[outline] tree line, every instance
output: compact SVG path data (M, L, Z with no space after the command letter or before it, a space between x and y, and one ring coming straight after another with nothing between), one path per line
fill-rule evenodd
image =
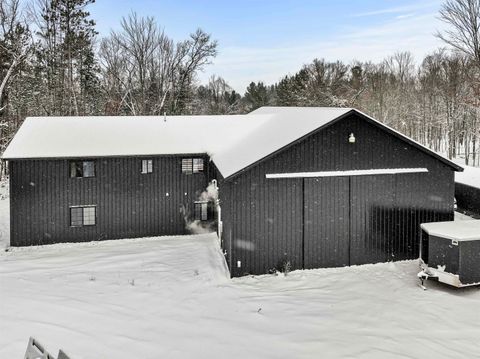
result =
M462 155L467 164L480 165L480 80L480 0L447 0L438 16L449 25L449 30L437 35L449 46L449 50L439 49L417 62L409 52L398 52L378 63L354 61L350 63L317 59L270 85L252 81L243 95L234 91L222 77L212 76L206 84L199 84L198 74L214 61L218 45L211 35L200 29L194 30L189 37L181 41L171 39L152 17L141 17L133 13L121 19L120 28L103 38L99 37L88 10L94 0L36 0L26 3L16 0L0 0L0 153L4 149L26 116L230 114L247 113L261 106L336 106L355 107L431 148L452 158Z
M357 62L348 65L341 62L328 62L324 60L315 60L293 75L285 77L274 86L266 86L261 83L251 83L244 97L248 110L266 105L289 106L329 106L354 107L377 119L438 152L446 154L449 158L464 157L467 164L480 164L479 152L480 128L478 68L466 57L457 53L449 53L441 49L425 57L420 64L416 65L411 54L407 52L397 53L379 63Z

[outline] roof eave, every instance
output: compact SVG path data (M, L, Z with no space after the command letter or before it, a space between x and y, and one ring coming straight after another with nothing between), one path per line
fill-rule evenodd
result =
M35 160L45 160L49 161L54 160L67 160L90 159L119 158L132 158L161 157L165 157L200 156L206 156L211 157L210 153L206 152L175 153L170 153L164 154L160 153L142 154L132 154L110 155L97 155L77 156L79 155L71 156L56 156L34 157L1 157L2 160L12 161Z

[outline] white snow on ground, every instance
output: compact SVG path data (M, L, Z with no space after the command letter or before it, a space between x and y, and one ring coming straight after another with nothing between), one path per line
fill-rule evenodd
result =
M191 236L137 239L18 248L0 251L0 359L21 358L24 354L29 336L35 336L53 355L62 347L73 359L190 358L276 358L474 358L480 356L480 310L480 290L476 288L455 289L435 283L427 283L429 291L422 291L417 285L417 261L291 272L287 277L270 275L229 279L217 239L213 234ZM0 200L0 232L4 241L8 219L8 200Z
M124 358L158 359L164 358L372 358L473 358L479 354L480 322L480 290L476 288L458 290L434 283L427 284L430 289L424 292L418 287L416 275L418 268L416 261L291 272L287 277L269 275L228 280L216 236L206 235L97 242L82 244L66 244L14 249L0 254L0 358L21 358L30 335L36 337L54 354L62 346L73 359Z
M462 172L456 172L455 175L455 181L464 184L469 185L473 187L480 188L480 168L476 167L467 166L463 164L461 165L464 169L465 170Z

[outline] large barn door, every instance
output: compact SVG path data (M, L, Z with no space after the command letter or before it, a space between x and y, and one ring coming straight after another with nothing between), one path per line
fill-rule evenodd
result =
M349 265L349 213L350 209L349 190L349 177L325 177L323 178L304 178L304 268L308 269L326 267L337 267Z
M303 239L303 265L305 269L328 267L336 267L414 258L418 255L418 233L419 223L435 219L433 212L440 212L431 203L438 207L444 206L445 198L426 198L424 193L414 185L422 182L423 173L416 174L390 174L341 177L304 178L304 204Z

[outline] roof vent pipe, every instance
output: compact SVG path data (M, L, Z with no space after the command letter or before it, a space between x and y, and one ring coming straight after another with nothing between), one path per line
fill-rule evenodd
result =
M167 120L166 115L166 111L164 111L164 122L168 121Z

